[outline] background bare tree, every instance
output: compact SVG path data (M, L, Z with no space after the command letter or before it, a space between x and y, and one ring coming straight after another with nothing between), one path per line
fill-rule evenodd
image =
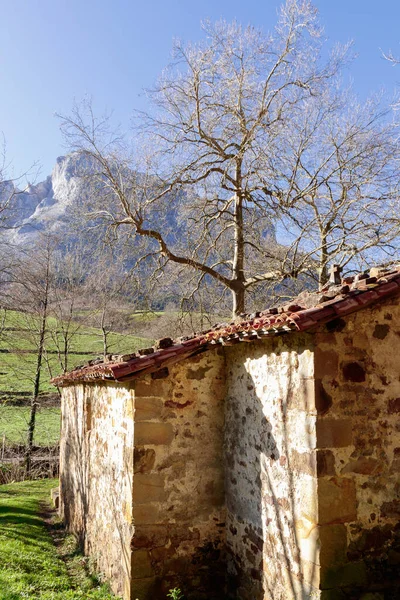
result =
M395 155L399 151L391 136L394 127L379 106L372 104L353 113L337 89L337 76L347 57L348 48L336 48L327 62L320 61L321 41L316 10L309 1L288 0L282 7L276 29L269 37L253 28L224 23L204 25L208 40L202 45L174 45L174 61L148 95L154 107L152 114L138 114L139 144L129 153L123 139L113 132L107 119L95 119L90 105L75 108L71 116L63 118L62 128L71 148L87 155L97 170L94 199L88 213L107 219L112 227L127 227L149 242L148 253L158 255L158 270L171 263L193 271L195 291L213 283L223 303L227 292L231 294L234 316L245 311L245 296L258 286L272 285L276 288L286 281L317 272L320 284L325 282L327 263L333 260L346 263L376 247L391 249L396 237L392 216L377 228L376 217L395 196Z
M3 137L0 152L0 307L3 305L5 297L7 285L12 278L12 268L15 262L15 256L13 250L9 245L8 240L6 240L5 233L10 228L10 220L12 209L12 203L15 193L14 183L8 179L8 166L6 156L6 145ZM0 320L0 338L4 328L5 318L4 308L2 308L4 318Z
M307 103L294 124L291 136L286 147L275 159L275 168L287 184L292 199L289 203L289 209L280 210L280 228L286 232L287 252L301 270L312 262L320 287L328 281L328 265L334 263L359 269L364 268L372 261L387 262L398 252L400 242L398 212L399 176L399 156L398 128L389 109L382 107L380 98L376 97L361 105L347 92L329 91Z
M15 221L18 216L19 202L21 195L26 188L26 182L28 177L33 178L37 177L38 168L38 164L33 164L28 171L17 176L12 176L12 166L7 158L5 137L0 135L0 309L5 310L4 305L9 304L8 290L10 285L15 279L15 271L20 265L20 257L17 250L14 246L10 234L13 229ZM1 323L5 321L0 319L0 338L2 330Z
M61 248L60 239L55 237L53 239L55 245L51 260L52 281L50 314L52 318L47 323L48 334L57 353L58 362L57 371L67 372L70 366L69 362L73 344L80 332L87 319L83 318L78 319L80 312L87 302L84 293L84 285L90 265L95 262L95 258L91 253L87 253L81 241L77 239L75 245ZM48 368L50 376L56 375L49 363Z
M86 306L91 310L86 322L97 329L98 333L101 338L104 357L119 349L114 347L113 334L117 331L125 332L129 327L129 315L134 312L137 305L138 293L137 283L130 270L126 268L124 255L114 251L110 246L102 247L102 253L92 264L88 270L82 290L86 299Z
M48 334L48 324L54 280L53 263L55 244L51 238L44 238L34 250L24 251L18 266L14 269L13 282L10 286L9 296L12 301L11 308L18 307L24 317L24 347L20 349L20 358L18 369L23 369L24 359L30 363L34 361L35 363L31 378L30 414L27 426L27 435L25 456L26 464L26 474L30 475L32 464L32 457L37 411L39 407L39 397L44 370L46 366L46 341ZM17 372L14 376L18 377L21 373ZM30 347L28 352L26 346Z

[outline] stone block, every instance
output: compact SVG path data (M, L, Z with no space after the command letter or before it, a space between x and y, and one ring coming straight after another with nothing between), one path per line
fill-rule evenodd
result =
M345 419L332 419L324 418L317 420L316 428L317 436L317 448L339 448L348 446L352 444L352 424L351 420Z
M336 474L335 467L335 457L332 451L328 449L321 449L316 451L317 473L318 477L328 476L332 476Z
M300 487L299 492L299 499L294 505L296 519L305 519L311 523L317 524L318 511L317 486L317 478L309 477L302 478L300 486L296 483L296 488Z
M135 447L134 452L134 473L148 473L152 471L155 463L155 457L156 455L154 449Z
M132 395L131 397L127 398L124 404L124 417L127 419L133 419L134 411L134 403Z
M344 473L353 473L365 475L376 475L381 474L385 467L385 464L380 460L370 457L362 456L354 460L349 461L344 467L341 472Z
M137 579L132 579L131 593L129 597L132 600L154 600L156 591L158 586L154 577L147 577L149 578Z
M164 379L153 379L147 376L142 379L139 379L134 382L135 400L140 396L155 396L163 398L169 396L170 389L172 384L170 378Z
M311 413L315 412L315 388L314 379L310 378L301 378L297 385L293 385L289 390L287 396L287 405L289 410L299 410Z
M347 540L347 532L345 524L336 524L334 525L325 525L318 527L320 547L320 564L323 569L333 566L342 565L346 562Z
M168 423L140 422L135 424L134 435L135 446L138 445L169 445L174 438L174 433L172 425Z
M319 584L320 580L320 567L313 562L302 558L301 563L301 573L304 580L311 588L317 588ZM289 585L287 589L290 589Z
M140 579L150 577L154 575L149 553L147 550L141 550L133 550L131 558L131 573L132 579Z
M315 379L315 407L318 414L323 415L327 413L331 407L333 402L332 401L332 397L326 390L321 380L322 379Z
M132 518L132 504L133 503L124 501L122 504L122 513L124 517L124 518L128 523L132 523L133 519Z
M131 544L133 548L153 548L162 547L167 544L168 535L167 526L165 525L142 525L136 524L135 531Z
M319 537L318 528L316 524L303 518L295 522L295 526L298 549L300 551L301 561L302 565L304 561L308 561L310 564L319 565ZM312 582L313 580L307 580Z
M165 515L165 512L161 510L159 505L155 503L149 501L143 504L135 504L133 512L133 518L135 525L142 524L154 524L158 523L162 520L162 516Z
M315 375L316 379L321 379L324 377L329 377L333 378L337 376L338 372L338 367L339 361L337 352L333 350L322 351L318 346L315 350Z
M134 504L143 504L149 502L162 502L166 500L167 494L164 488L164 478L157 474L139 474L135 475L133 485L133 500ZM133 516L135 520L135 512Z
M352 479L335 477L328 479L322 478L318 480L318 521L320 525L327 524L343 523L355 521L357 517L357 502L355 484Z
M152 396L139 396L135 398L135 422L156 420L160 420L162 410L163 406L163 402L161 398Z
M305 473L314 476L316 475L316 459L315 452L311 451L301 453L293 449L290 454L290 468L299 473Z
M320 585L321 589L342 588L357 586L362 586L366 584L368 580L367 569L364 561L358 561L356 562L348 563L340 567L327 569L321 576L321 580Z

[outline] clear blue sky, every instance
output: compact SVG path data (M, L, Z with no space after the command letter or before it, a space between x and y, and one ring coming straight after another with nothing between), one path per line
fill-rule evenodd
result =
M57 156L64 153L55 112L68 113L74 100L80 100L87 94L92 95L97 110L114 109L117 122L128 126L133 107L143 108L142 89L151 84L169 60L172 39L197 40L202 36L200 21L205 18L213 20L223 18L257 26L268 32L275 24L277 7L282 3L276 0L63 0L2 0L1 5L0 40L0 129L6 137L9 158L13 161L15 174L25 170L36 160L42 164L40 180L50 173ZM400 65L395 69L381 57L380 48L400 54L400 0L315 0L326 35L331 42L354 40L358 58L351 67L355 90L363 97L383 86L391 93L400 82Z

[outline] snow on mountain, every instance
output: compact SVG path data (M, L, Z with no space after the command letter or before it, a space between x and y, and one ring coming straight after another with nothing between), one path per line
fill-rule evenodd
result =
M10 221L13 228L8 232L9 242L16 244L33 243L39 232L44 231L54 233L61 229L68 219L68 208L80 203L80 199L85 193L84 186L85 182L83 175L87 159L75 153L65 156L59 157L51 175L41 182L29 185L23 190L12 188L13 184L9 182L3 183L0 192L3 197L7 197L14 191Z

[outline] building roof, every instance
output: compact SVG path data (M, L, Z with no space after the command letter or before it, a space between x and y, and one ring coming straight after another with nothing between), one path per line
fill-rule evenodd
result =
M332 270L330 282L320 291L312 293L304 292L293 302L284 306L271 308L251 315L244 315L241 320L216 325L208 330L189 337L175 339L165 338L158 341L154 347L140 350L134 354L110 356L108 360L98 359L52 379L52 383L59 387L81 382L111 381L120 382L137 378L145 374L155 372L172 364L209 349L221 346L228 346L243 342L249 342L280 334L285 334L295 331L302 332L311 331L317 326L348 315L380 301L400 293L400 265L387 269L377 267L353 277L340 278L339 270L335 265Z

